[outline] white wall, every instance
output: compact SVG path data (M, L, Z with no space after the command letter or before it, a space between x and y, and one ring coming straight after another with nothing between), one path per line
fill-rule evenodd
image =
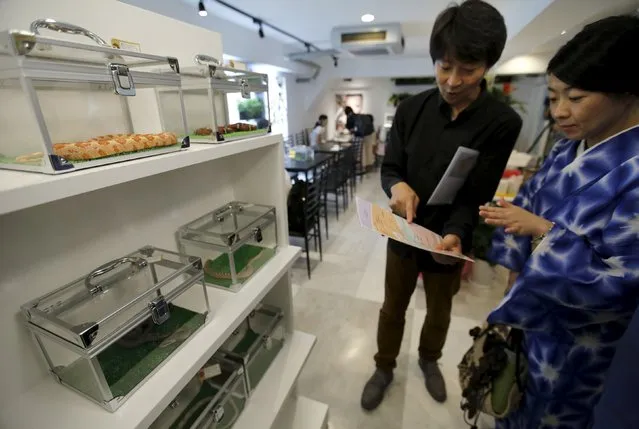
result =
M396 86L390 78L370 78L368 79L354 79L349 82L340 79L329 82L326 89L306 114L306 122L312 125L320 114L326 114L328 118L328 133L329 137L333 135L335 128L335 122L337 110L335 99L335 94L363 94L363 113L368 113L374 116L376 127L382 126L385 114L394 113L395 109L388 101L393 93L407 93L416 94L432 87L433 86Z
M298 83L297 84L295 75L285 74L286 84L287 105L288 117L288 129L286 135L292 135L301 131L305 128L311 128L314 124L316 119L311 119L312 115L305 105L306 89L308 84Z
M195 2L191 5L179 0L121 0L128 3L165 16L170 16L190 24L197 26L222 34L224 41L224 53L247 62L254 62L273 65L297 73L308 73L309 69L305 66L289 61L285 57L285 44L268 36L262 39L258 37L257 30L251 30L215 16L214 11L209 10L208 16L200 17L197 13ZM222 59L221 53L218 58Z
M533 77L520 77L514 80L512 84L513 90L512 97L524 104L526 111L517 110L523 121L522 128L516 146L517 150L524 151L528 149L543 127L543 105L546 94L546 81L544 75Z
M72 23L89 29L108 41L112 38L116 38L139 43L143 52L177 57L181 64L192 64L192 59L195 54L204 52L222 58L222 42L220 34L210 31L128 5L115 0L5 0L0 3L0 29L14 28L28 31L31 21L41 18L51 18ZM94 43L90 40L79 36L69 36L42 30L42 34L74 40L84 43Z
M548 63L554 54L554 53L523 55L515 57L499 65L495 70L495 74L502 75L533 74L541 74L545 73Z
M302 108L303 93L289 98L289 119L291 133L297 132L303 128L312 126L320 114L326 114L328 118L328 136L332 136L334 132L337 109L335 103L335 94L363 94L363 112L374 115L376 127L383 125L384 114L393 113L395 109L392 105L388 104L388 100L393 93L408 93L417 94L434 86L397 86L388 78L374 78L372 79L354 79L350 82L346 82L340 79L329 82L326 89L310 109L306 110ZM525 150L530 146L541 129L543 125L542 115L543 103L546 93L545 88L545 80L544 76L528 77L521 76L512 83L512 97L524 104L526 111L517 110L523 121L522 130L516 145L517 150ZM288 79L293 81L292 85L296 85L293 79ZM299 92L299 83L296 90Z

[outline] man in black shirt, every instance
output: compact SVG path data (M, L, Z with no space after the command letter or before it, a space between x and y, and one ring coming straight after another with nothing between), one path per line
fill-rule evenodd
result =
M485 73L500 59L507 37L504 19L494 7L480 0L468 0L443 11L435 22L430 42L430 53L435 66L437 88L417 95L402 102L396 112L382 168L382 187L391 199L390 204L396 213L443 236L442 249L465 254L471 250L473 231L478 221L478 206L491 200L521 129L522 121L513 109L492 97L486 90ZM427 390L437 402L446 401L446 386L437 362L441 356L450 322L453 297L459 289L462 264L456 259L439 256L389 240L387 254L384 303L380 312L377 337L378 349L375 359L377 369L364 388L360 404L365 410L374 410L381 402L385 392L391 382L404 331L405 313L415 288L418 275L422 272L427 301L427 313L420 337L419 364L424 374ZM427 205L427 202L459 147L466 147L479 152L476 164L450 205Z
M366 171L368 171L372 168L375 161L374 147L376 142L375 130L372 115L362 114L355 114L353 110L349 105L343 110L347 116L347 121L345 127L356 137L362 138L362 144L363 148L362 155L362 164Z

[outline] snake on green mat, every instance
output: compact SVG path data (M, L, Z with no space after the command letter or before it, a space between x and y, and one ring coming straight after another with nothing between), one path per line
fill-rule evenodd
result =
M160 325L151 323L150 328L144 328L132 334L127 335L125 340L114 344L98 355L98 360L108 384L114 396L125 396L201 326L205 321L206 316L169 303L171 318L166 322Z
M240 283L249 278L275 253L275 249L266 248L247 244L242 246L233 253L233 257L237 274L236 278ZM206 261L204 267L205 281L215 284L227 287L232 286L232 280L229 257L229 253L224 253L215 259Z

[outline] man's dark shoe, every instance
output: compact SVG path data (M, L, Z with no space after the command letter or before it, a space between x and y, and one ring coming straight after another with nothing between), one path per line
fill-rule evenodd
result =
M447 395L445 382L442 374L436 361L428 361L421 358L419 360L419 365L424 375L425 379L426 389L435 401L442 403L446 401Z
M391 371L387 371L377 368L375 372L367 382L364 388L361 399L361 405L364 410L371 411L377 408L382 401L385 393L393 379L393 374Z

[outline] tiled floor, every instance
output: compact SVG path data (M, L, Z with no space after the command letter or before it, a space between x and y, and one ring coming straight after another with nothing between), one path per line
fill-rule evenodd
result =
M329 404L330 410L330 429L466 429L459 409L460 389L457 380L457 364L470 343L468 331L479 323L498 301L504 284L485 286L465 282L455 300L452 321L443 357L440 363L447 383L449 398L445 404L437 404L427 394L421 373L417 365L419 333L425 316L425 299L423 288L418 286L406 316L406 329L394 381L382 405L373 413L364 413L359 404L362 387L374 369L372 358L376 350L376 328L379 309L383 299L383 291L386 239L361 228L355 215L354 200L348 211L340 214L339 222L332 218L329 225L330 239L324 245L324 260L320 263L318 254L311 253L314 263L311 280L307 279L305 259L301 258L293 269L296 329L315 334L319 340L300 378L298 393ZM379 185L379 176L368 177L358 186L357 195L365 199L385 205L387 200ZM481 429L494 427L487 418L480 424Z

